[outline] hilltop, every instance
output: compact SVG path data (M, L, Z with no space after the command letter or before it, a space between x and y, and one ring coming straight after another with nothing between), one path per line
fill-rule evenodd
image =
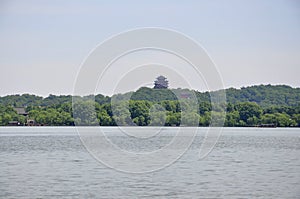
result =
M300 88L295 88L285 85L254 85L256 86L243 87L239 89L235 88L231 88L225 89L227 101L229 103L235 104L241 102L255 102L261 107L284 106L297 106L300 102ZM189 95L189 93L194 92L200 102L210 102L210 92L202 92L185 89L155 89L146 87L142 87L136 91L111 96L120 99L128 99L129 95L131 100L144 100L154 102L158 102L166 100L177 100L176 93L178 96ZM0 97L0 104L5 105L11 105L16 107L37 106L49 106L68 102L72 102L72 95L61 95L57 96L51 94L47 97L43 98L44 97L28 94L24 94L22 95L11 95ZM84 96L83 98L87 99L93 97L100 104L110 102L111 97L100 94L96 95ZM212 91L216 93L220 91Z

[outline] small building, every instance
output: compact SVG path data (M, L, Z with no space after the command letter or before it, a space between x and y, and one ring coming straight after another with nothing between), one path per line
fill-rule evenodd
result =
M16 107L12 108L18 113L16 114L21 115L26 117L26 118L28 117L28 113L26 111L24 107ZM7 124L10 126L22 126L27 124L24 123L19 122L21 121L11 121Z
M8 126L21 126L21 123L18 121L9 121L8 124Z
M186 99L190 99L191 98L191 94L189 93L181 93L180 96L181 98Z
M157 77L154 83L154 89L167 89L168 87L168 83L167 78L163 76L158 76L160 77Z
M266 128L276 128L276 124L272 123L268 124L260 124L259 127Z
M14 109L17 113L17 114L25 116L28 116L28 113L26 111L24 107L14 107Z
M26 125L29 126L36 126L37 125L35 121L36 120L30 119L28 119Z

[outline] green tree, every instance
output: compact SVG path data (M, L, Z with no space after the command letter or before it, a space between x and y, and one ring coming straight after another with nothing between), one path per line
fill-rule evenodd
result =
M296 126L300 127L300 114L293 114L292 119L293 119L295 123L295 127Z
M205 114L200 115L199 122L199 126L201 126L206 127L210 125L211 121L211 113L210 111L206 111L206 112L203 113Z
M186 112L182 113L181 125L188 126L199 126L199 114L198 114L194 112Z
M239 103L235 105L235 110L239 111L240 119L239 125L242 126L249 126L253 125L253 123L258 121L260 119L263 112L262 108L255 103L251 102L242 102L244 103Z
M225 126L229 127L233 127L237 125L240 119L240 116L238 111L234 111L232 112L227 112L226 116L225 125Z
M136 124L132 121L132 119L131 114L129 110L129 104L125 101L120 101L122 102L117 102L111 105L112 117L116 124L116 125L123 126L132 126Z
M100 124L99 122L100 126L112 126L114 125L113 120L108 114L105 110L102 110L102 111L98 113L98 118L100 122Z
M179 126L180 124L181 118L181 114L179 113L167 112L166 120L165 125L166 126Z
M288 115L284 113L276 113L272 114L266 114L262 116L262 123L265 124L275 124L276 126L283 127L296 126L297 124L295 120L294 120Z
M155 104L153 105L152 105L149 112L150 118L149 125L152 126L164 126L166 122L166 111L164 107L159 104Z
M85 126L92 126L99 125L99 121L98 121L96 112L95 107L95 102L91 101L78 101L73 104L73 112L74 120L76 125Z

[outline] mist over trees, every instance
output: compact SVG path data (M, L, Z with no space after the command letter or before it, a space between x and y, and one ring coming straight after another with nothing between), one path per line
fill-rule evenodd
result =
M260 85L237 89L232 88L226 89L227 103L215 105L216 110L212 110L212 106L209 92L201 92L185 89L149 88L143 87L134 92L119 94L110 97L99 94L80 97L78 95L72 105L72 95L59 95L61 96L50 95L45 98L38 96L28 94L18 95L12 95L0 97L0 125L4 126L9 124L12 121L17 121L22 125L26 124L28 119L34 120L36 125L67 126L77 125L90 126L98 125L103 126L129 125L146 126L209 126L211 123L211 116L213 115L217 118L222 118L222 110L226 110L226 116L224 126L232 127L257 126L264 124L272 124L279 127L300 127L300 89L282 85L275 86L269 85ZM24 107L28 113L28 116L19 115L13 107ZM197 107L191 105L190 101L191 95L195 95L198 102Z

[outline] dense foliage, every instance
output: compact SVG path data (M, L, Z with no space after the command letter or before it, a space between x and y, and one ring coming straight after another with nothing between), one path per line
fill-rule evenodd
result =
M93 95L82 97L76 96L72 105L72 96L60 96L50 95L45 98L28 94L0 97L0 125L9 125L11 121L17 121L21 124L26 124L28 119L34 120L36 125L83 125L88 126L99 125L104 126L127 125L150 126L177 126L181 125L190 126L209 126L211 123L211 116L214 115L215 120L222 119L222 110L226 110L225 126L259 126L263 124L269 124L282 127L291 127L300 126L300 89L287 86L281 86L261 85L238 89L231 88L226 90L227 98L226 104L215 104L216 109L212 110L212 106L210 102L210 92L193 92L187 89L152 89L143 87L136 91L124 94L120 94L110 97L99 95ZM26 107L29 116L18 115L16 111L13 107ZM193 106L189 100L192 95L196 96L198 103L197 107Z

